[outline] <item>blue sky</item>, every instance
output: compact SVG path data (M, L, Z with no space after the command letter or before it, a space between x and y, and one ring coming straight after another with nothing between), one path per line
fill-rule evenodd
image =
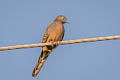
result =
M119 6L120 1L118 0L57 0L2 0L0 2L0 46L4 46L28 44L37 43L41 42L43 35L48 24L50 24L56 17L57 16L63 14L67 17L70 23L71 24L65 24L65 33L64 40L68 40L77 39L106 36L119 35L120 33L120 4ZM67 45L63 45L56 48L48 58L44 66L36 79L32 77L32 72L41 51L41 48L34 48L14 50L4 51L0 51L0 80L49 80L104 80L120 80L120 40L113 40L109 41L104 41L100 42L75 44Z

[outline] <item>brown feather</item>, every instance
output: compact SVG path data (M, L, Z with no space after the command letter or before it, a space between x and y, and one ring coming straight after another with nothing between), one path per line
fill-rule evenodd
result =
M33 77L36 77L38 73L39 73L45 62L49 54L49 52L44 52L42 51L40 56L39 57L39 58L35 67L32 74Z
M64 33L64 26L62 25L66 22L63 20L64 17L65 18L63 15L62 16L58 16L54 21L52 24L48 25L48 26L45 33L44 34L42 42L43 43L51 42L52 40L52 42L55 41L61 41L63 39ZM52 51L54 49L59 45L53 45L51 46L46 46L42 47L42 51L40 56L33 71L32 76L35 77L36 77L38 73L39 73L45 62L47 58ZM62 19L63 21L62 23Z

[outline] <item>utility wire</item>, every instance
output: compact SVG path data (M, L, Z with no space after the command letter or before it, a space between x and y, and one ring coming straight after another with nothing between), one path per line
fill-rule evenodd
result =
M118 35L114 36L100 37L93 38L83 39L71 40L65 41L61 41L50 43L42 43L30 44L22 45L10 46L4 47L0 47L0 51L9 50L20 49L25 48L29 48L40 47L52 45L63 45L67 44L80 43L91 42L102 41L107 40L111 40L120 39L120 35Z

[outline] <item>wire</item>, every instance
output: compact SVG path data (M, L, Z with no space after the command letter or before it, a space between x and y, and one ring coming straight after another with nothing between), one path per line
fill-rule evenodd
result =
M4 47L0 47L0 51L9 50L20 49L25 48L29 48L40 47L52 45L63 45L67 44L80 43L91 42L102 41L107 40L111 40L120 39L120 35L118 35L114 36L100 37L93 38L83 39L72 40L64 41L59 41L51 43L42 43L30 44L22 45L10 46Z

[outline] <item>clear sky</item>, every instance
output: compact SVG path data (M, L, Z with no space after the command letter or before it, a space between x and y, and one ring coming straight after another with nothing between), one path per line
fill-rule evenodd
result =
M70 40L74 39L98 37L105 36L120 35L120 0L0 0L0 46L8 46L13 45L28 44L37 43L41 42L43 35L48 24L50 24L56 17L57 16L63 14L67 17L70 23L71 24L65 24L65 33L64 40ZM109 41L104 41L100 42L75 44L60 46L54 50L50 56L48 58L44 66L36 79L32 77L32 72L38 58L41 52L41 47L37 48L33 48L14 50L4 51L0 51L0 80L120 80L120 40L113 40Z

